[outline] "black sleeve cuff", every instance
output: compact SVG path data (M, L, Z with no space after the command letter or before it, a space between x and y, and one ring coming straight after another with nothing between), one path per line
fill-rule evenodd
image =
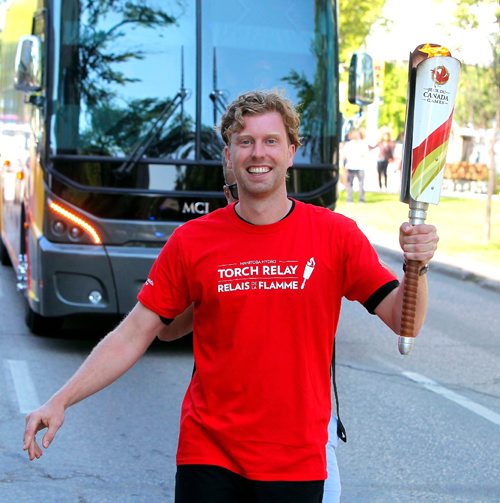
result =
M375 314L375 309L384 298L393 290L399 286L399 280L392 280L381 287L371 295L363 305L367 310L371 314Z

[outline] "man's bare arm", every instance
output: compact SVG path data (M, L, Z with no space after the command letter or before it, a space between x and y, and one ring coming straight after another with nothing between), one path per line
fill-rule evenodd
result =
M163 328L157 335L158 339L165 341L172 341L182 337L192 332L193 330L193 305L191 305L187 308L180 314L168 325Z
M399 239L405 260L414 260L427 264L432 258L437 248L438 238L435 227L427 224L423 224L412 226L407 223L403 223L400 228L400 235ZM404 283L404 276L399 286L383 299L374 311L396 334L400 334L401 328L401 318L403 305ZM419 277L416 309L414 325L416 333L419 332L425 320L428 296L426 276L425 275Z
M25 429L23 449L27 451L30 460L41 457L42 452L36 441L36 435L38 431L48 428L42 440L43 447L47 448L53 440L56 433L63 423L65 410L69 407L111 384L137 362L147 349L158 333L165 328L158 315L138 303L125 319L98 344L75 373L47 402L27 416Z

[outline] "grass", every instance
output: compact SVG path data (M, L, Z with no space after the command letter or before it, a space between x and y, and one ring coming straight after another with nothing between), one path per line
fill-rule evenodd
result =
M486 205L486 195L477 198L459 197L442 197L438 205L429 205L426 222L436 226L440 237L438 249L440 254L466 260L479 261L484 265L488 264L500 268L500 202L498 198L492 201L490 242L485 240ZM375 229L380 232L394 235L402 222L408 220L408 205L399 201L399 195L387 193L367 192L365 204L353 203L347 203L344 191L340 196L337 206L337 211L351 217L358 222L360 226L364 226Z

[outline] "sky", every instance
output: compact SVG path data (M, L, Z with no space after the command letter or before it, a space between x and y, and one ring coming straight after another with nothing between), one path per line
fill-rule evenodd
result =
M374 25L368 38L365 49L377 60L386 61L407 61L409 53L422 43L436 43L447 47L451 52L452 56L468 64L490 65L492 61L492 53L491 46L488 40L488 35L499 29L495 25L495 3L479 7L477 13L480 23L479 29L466 31L458 29L454 24L453 14L455 2L451 0L387 0L383 12L384 16L393 21L389 30L379 25Z

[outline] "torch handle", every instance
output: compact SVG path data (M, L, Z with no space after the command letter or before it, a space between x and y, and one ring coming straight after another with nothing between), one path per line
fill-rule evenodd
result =
M404 291L401 324L401 334L398 341L398 347L401 354L405 355L409 354L413 347L415 337L414 324L416 310L419 275L419 271L422 263L418 261L409 260L406 264Z
M414 325L416 311L418 291L419 273L423 262L412 260L408 260L406 264L401 324L401 334L398 340L398 348L401 355L408 355L413 348L416 335ZM410 199L409 223L413 225L424 223L426 218L428 204Z

